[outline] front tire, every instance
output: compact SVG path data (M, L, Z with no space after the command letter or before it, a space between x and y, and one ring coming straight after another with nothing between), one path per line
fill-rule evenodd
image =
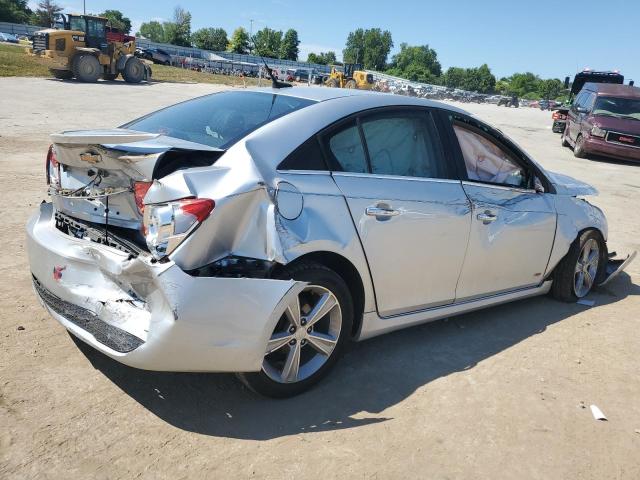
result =
M582 159L587 157L587 154L584 149L584 139L583 135L580 134L576 139L573 152L575 157L577 158L581 158Z
M136 57L131 57L126 63L122 74L124 79L128 83L140 83L143 79L145 75L145 67L143 63Z
M332 270L318 263L305 261L291 267L287 267L276 276L281 279L292 279L308 283L287 308L277 323L266 347L262 370L257 372L239 374L240 379L251 389L260 394L271 397L280 398L290 397L306 391L322 379L334 365L340 356L349 338L353 321L353 302L348 288L344 280Z
M552 287L552 294L556 299L566 302L575 302L589 293L601 281L605 271L607 256L606 245L600 233L595 230L586 230L572 244L567 254L556 267Z
M99 61L94 55L88 54L81 54L73 61L73 70L75 78L81 82L94 83L98 81L102 74L102 67L99 62Z

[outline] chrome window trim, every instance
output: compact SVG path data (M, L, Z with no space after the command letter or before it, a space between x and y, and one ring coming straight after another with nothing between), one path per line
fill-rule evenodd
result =
M331 172L327 170L292 170L276 169L276 173L284 175L290 174L313 175L331 175Z
M367 178L372 178L384 180L400 180L424 182L447 183L461 184L459 179L446 179L426 177L415 177L392 175L376 174L352 172L347 172L335 171L331 172L333 176Z
M462 183L463 185L476 186L487 188L496 188L496 189L512 191L522 193L529 193L540 194L534 189L527 189L515 187L511 187L506 185L497 184L468 180L463 180Z

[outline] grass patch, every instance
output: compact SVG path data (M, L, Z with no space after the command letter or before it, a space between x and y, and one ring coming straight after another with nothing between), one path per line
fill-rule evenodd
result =
M15 76L28 77L49 77L51 76L44 60L27 55L24 46L5 44L0 44L0 77L11 77Z
M46 60L27 55L24 46L5 44L0 44L0 77L51 77ZM161 65L152 65L152 80L162 82L187 83L206 83L239 86L243 86L243 79L239 77L204 73L181 68ZM258 86L258 79L252 78L246 78L244 83L248 86ZM269 86L268 82L262 79L262 86Z

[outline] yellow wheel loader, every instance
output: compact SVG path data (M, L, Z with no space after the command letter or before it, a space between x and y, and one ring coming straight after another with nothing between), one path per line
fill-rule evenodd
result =
M325 82L325 86L336 88L355 88L365 90L373 89L374 86L373 75L362 70L362 65L358 64L344 64L343 69L339 70L336 66L332 66L330 74Z
M120 74L127 83L137 83L151 79L151 70L149 66L134 55L135 49L135 37L126 35L107 25L108 19L91 15L59 14L56 18L56 27L35 32L33 40L33 47L29 49L29 53L49 60L50 70L53 76L60 79L76 79L83 82L95 82L99 79L115 80Z

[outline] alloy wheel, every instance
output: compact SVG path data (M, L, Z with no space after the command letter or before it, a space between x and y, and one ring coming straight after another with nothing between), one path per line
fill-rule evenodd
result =
M301 381L316 373L326 362L336 348L342 327L342 312L337 298L329 289L316 285L307 285L287 307L268 342L263 363L263 370L269 378L278 383L293 383Z
M581 298L588 294L595 282L599 264L600 250L597 240L591 238L585 242L578 258L575 269L574 278L574 292L577 297Z

